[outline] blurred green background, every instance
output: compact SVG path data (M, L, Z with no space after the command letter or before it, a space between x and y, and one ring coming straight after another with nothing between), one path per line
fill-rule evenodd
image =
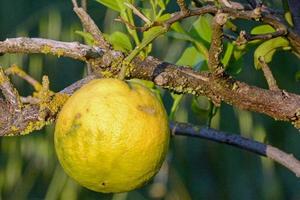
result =
M1 138L0 145L0 199L45 199L49 200L56 199L72 200L79 199L100 199L129 200L164 199L170 200L207 199L233 199L237 200L258 199L288 199L295 200L300 199L300 182L297 177L286 169L265 158L231 147L203 140L184 137L172 138L168 156L161 170L151 183L140 189L125 194L105 195L93 192L81 187L73 181L63 172L56 158L53 146L53 126L49 126L44 129L23 137L9 137ZM66 41L82 41L81 37L74 32L82 29L78 19L72 10L71 1L53 0L0 0L0 40L12 37L24 36L29 37L40 37ZM240 110L227 105L223 104L212 120L212 127L238 134L273 145L293 154L300 159L300 133L288 123L279 122L262 115ZM49 75L52 91L58 91L84 76L85 72L83 63L66 58L57 58L53 56L35 55L5 55L0 57L0 65L6 67L16 63L37 80L41 80L42 75ZM172 95L167 91L157 89L162 95L167 111L171 112L174 99L180 99L176 113L172 113L175 120L202 125L206 125L207 121L209 103L204 97L196 98L190 95L180 97ZM300 63L298 58L288 52L277 52L270 65L280 87L292 92L300 94L300 87L295 75L300 69ZM190 43L168 36L164 36L155 41L152 55L173 63L180 62L181 55L187 47L191 48ZM109 34L116 30L122 30L122 25L113 21L117 17L117 13L110 10L91 0L88 5L88 11L104 33ZM242 65L241 72L235 77L256 86L267 88L262 72L253 69L253 55L255 45L248 49L247 53L235 65ZM28 84L17 78L12 78L22 96L30 95L33 90ZM191 50L189 56L193 59L198 58L197 62L201 65L203 58ZM251 25L243 20L236 23L248 30ZM280 8L280 1L266 1L267 4ZM189 29L194 18L184 22L183 27ZM177 9L175 1L167 7L171 11Z

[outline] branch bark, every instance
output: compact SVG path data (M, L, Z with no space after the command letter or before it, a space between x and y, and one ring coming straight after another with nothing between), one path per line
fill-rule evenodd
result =
M283 91L273 91L252 86L240 81L238 81L227 75L216 76L212 73L206 72L197 72L188 67L179 66L165 62L150 56L145 59L137 57L130 63L130 75L126 78L138 78L152 81L157 85L167 89L172 90L178 93L191 93L197 95L204 95L211 99L217 106L222 101L239 108L265 114L277 120L290 121L296 128L300 128L300 97L299 95ZM101 49L75 43L70 43L41 39L18 38L14 39L8 39L4 42L0 42L0 53L43 53L56 55L59 49L62 56L68 57L87 62L102 70L107 70L116 75L119 71L114 65L119 63L123 56L122 52L112 50L108 51ZM50 47L47 52L42 50L46 47Z
M64 102L66 96L73 94L76 90L89 81L99 76L98 71L105 71L117 77L120 70L119 65L124 60L125 56L122 52L113 50L103 37L101 32L84 10L78 7L77 2L73 0L74 8L86 30L91 33L98 43L96 47L92 47L77 43L65 42L36 38L18 38L10 39L0 42L0 54L11 53L40 53L68 57L85 62L93 67L95 73L77 82L52 96L48 96L56 105L54 109L48 106L44 106L42 115L40 115L41 106L33 103L27 103L23 106L15 90L3 72L0 78L0 88L6 101L0 97L0 136L9 135L16 135L40 129L55 120L56 116ZM136 55L129 65L130 72L127 74L127 78L138 78L152 81L159 86L180 93L190 93L196 95L205 95L218 105L223 101L227 103L243 109L265 114L278 120L288 121L294 124L296 128L300 128L300 95L278 90L268 90L249 85L243 82L238 81L224 73L216 75L214 71L210 72L197 72L188 67L174 65L150 56L145 58ZM184 135L203 138L235 146L269 158L283 165L292 171L298 176L300 175L300 162L290 155L274 147L235 135L230 135L213 129L196 127L188 124L176 123L171 123L171 128L175 135ZM227 7L206 6L189 11L183 0L177 0L182 11L172 14L168 20L160 23L154 23L153 26L161 25L168 27L175 22L188 17L209 13L214 14L222 13L226 16L250 20L259 20L272 26L282 35L286 34L294 48L295 52L300 55L300 37L292 30L288 28L275 16L267 12L263 12L259 7L252 10L244 10L237 12L235 8ZM212 69L219 67L219 58L221 51L211 50L210 54L217 52L217 57L210 57ZM216 39L220 42L222 35L222 23L217 23ZM211 47L221 48L221 43ZM65 95L61 100L60 95Z
M230 134L216 130L211 128L196 126L189 124L185 123L171 122L170 126L173 135L178 135L187 136L205 139L210 141L214 141L220 143L233 146L268 158L282 165L287 168L294 173L298 177L300 177L300 161L295 158L292 154L289 154L275 147L261 143L257 141L246 138L239 135L234 134Z

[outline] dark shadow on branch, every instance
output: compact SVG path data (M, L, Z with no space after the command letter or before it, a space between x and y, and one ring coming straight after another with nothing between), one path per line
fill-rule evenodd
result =
M300 162L292 154L288 154L275 147L261 143L257 141L246 138L236 134L231 134L206 127L197 126L185 123L171 122L170 127L173 135L179 135L205 139L232 146L269 158L280 164L284 166L294 173L298 178L300 175Z

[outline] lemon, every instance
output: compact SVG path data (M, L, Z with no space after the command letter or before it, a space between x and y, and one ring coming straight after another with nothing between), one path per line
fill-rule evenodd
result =
M105 193L129 191L140 187L150 180L159 170L165 157L167 151L169 140L169 130L166 112L162 104L152 92L143 86L137 83L126 82L116 79L98 79L92 81L80 89L71 96L65 104L59 114L56 125L54 139L55 147L58 158L63 168L67 174L83 186L92 190Z

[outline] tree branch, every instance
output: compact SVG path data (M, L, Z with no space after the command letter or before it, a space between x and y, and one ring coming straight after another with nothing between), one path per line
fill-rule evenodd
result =
M64 42L47 39L35 38L29 38L19 37L21 38L7 39L4 41L0 41L0 53L4 54L9 53L26 53L26 54L30 53L49 54L60 57L61 56L72 58L77 60L86 61L97 58L103 55L105 50L91 47L77 42Z
M185 123L171 122L170 127L172 131L172 135L180 135L206 139L210 141L214 141L220 143L233 146L259 155L264 156L284 166L294 173L298 177L300 177L300 161L298 160L291 154L286 153L279 149L270 145L267 145L254 140L249 139L235 134L230 134L216 130L211 128L196 126L189 124Z
M111 47L109 43L105 40L103 35L102 33L93 20L86 12L84 9L85 8L78 7L77 0L72 0L73 5L74 7L74 11L80 19L85 31L86 31L92 35L95 41L95 45L99 46L99 47L104 49L108 49Z
M277 91L279 91L280 90L277 84L276 79L275 79L271 70L267 63L265 61L263 57L260 57L259 60L260 64L266 80L268 84L270 90Z
M204 95L211 99L216 105L223 101L239 108L265 114L279 120L288 121L294 124L295 127L300 128L300 96L292 93L268 90L249 85L243 82L238 81L225 74L217 77L208 72L197 72L188 67L179 66L164 62L150 56L145 59L138 56L131 61L130 66L130 73L127 78L138 78L153 81L155 84L167 89L172 90L178 93L191 93L197 95ZM61 48L61 55L90 63L97 67L100 70L107 70L116 75L118 74L120 69L112 67L119 63L123 56L122 52L112 50L106 51L102 49L94 48L76 43L69 43L50 40L22 38L10 39L0 43L0 53L37 53L56 54L57 50ZM46 47L50 47L47 52L42 50Z
M13 110L13 114L18 113L21 111L22 105L21 101L19 97L18 91L14 88L9 79L3 70L1 66L0 69L0 89L2 92L2 93L5 98L5 99L12 108ZM9 108L8 110L10 110Z
M128 78L138 78L152 81L159 86L180 93L191 93L195 95L204 95L211 99L215 104L220 104L222 100L227 103L243 109L265 114L279 120L289 121L300 129L300 96L296 94L285 92L275 89L276 83L267 68L264 72L272 82L268 81L271 90L262 89L236 80L223 72L216 77L215 70L221 66L219 60L222 50L222 27L226 21L227 16L234 18L253 20L259 20L272 26L277 30L274 34L262 35L256 38L262 39L285 34L293 46L296 53L300 55L300 37L282 23L280 19L267 12L263 12L261 7L250 10L243 9L240 13L228 3L228 7L206 6L192 10L188 9L183 0L177 0L181 12L172 13L171 18L161 22L153 23L153 26L162 26L169 28L171 24L188 17L202 15L208 13L215 14L213 42L209 54L211 72L197 72L188 67L173 65L152 57L143 58L135 55L130 58ZM51 54L59 57L61 56L68 57L85 62L92 65L95 73L77 82L55 94L48 90L49 83L45 76L41 91L41 105L33 102L40 99L23 98L24 106L17 92L2 69L0 67L0 88L5 99L0 97L0 136L25 134L37 130L54 121L65 100L79 88L91 80L99 77L97 71L108 71L115 76L120 72L119 64L124 60L125 56L122 52L113 50L110 45L105 41L101 32L87 13L83 9L79 8L76 1L72 0L74 6L74 10L79 17L86 31L92 34L97 43L96 48L77 43L63 42L45 39L33 38L20 38L10 39L0 42L0 54L11 53L24 53L29 54L34 53ZM292 156L274 147L236 135L231 135L209 128L203 128L188 124L172 122L170 126L174 135L183 135L202 138L234 146L269 158L285 166L299 177L300 173L300 162ZM26 80L33 83L34 82L23 74Z
M41 106L35 102L32 104L27 104L21 109L19 111L16 116L14 109L11 109L11 104L6 102L0 98L0 136L13 135L23 135L31 132L35 130L39 130L56 119L57 114L67 98L77 90L85 84L100 76L90 75L74 83L51 97L52 102L48 103L51 105L48 107L55 107L55 109L48 109L44 110L41 116Z
M212 34L211 45L209 51L209 53L208 66L211 72L214 72L219 73L224 71L223 67L221 64L221 60L220 62L222 51L223 53L223 26L226 22L228 17L227 14L221 13L217 13L215 17L213 18L212 27Z

